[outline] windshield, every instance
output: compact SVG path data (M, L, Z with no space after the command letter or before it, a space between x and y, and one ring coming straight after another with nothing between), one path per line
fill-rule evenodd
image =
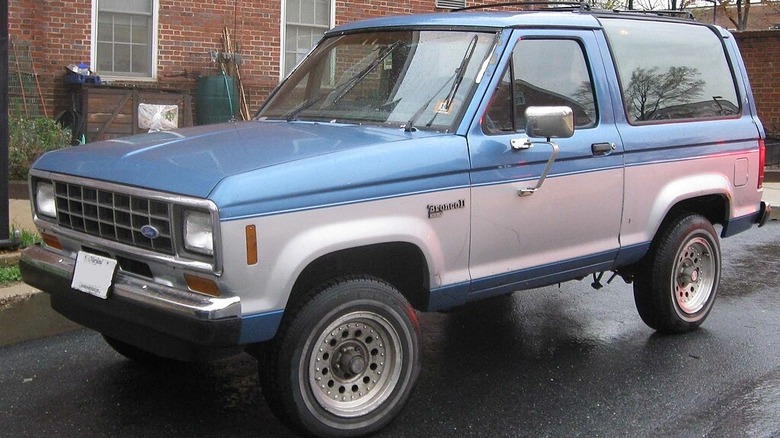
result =
M324 40L306 60L282 85L260 112L260 118L292 120L310 120L351 123L388 124L413 129L452 130L464 111L475 85L478 73L490 50L495 34L474 32L406 30L352 34L331 37Z

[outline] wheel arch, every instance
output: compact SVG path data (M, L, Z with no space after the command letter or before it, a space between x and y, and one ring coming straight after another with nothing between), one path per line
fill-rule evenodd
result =
M318 257L306 266L295 281L286 307L292 306L312 288L329 280L347 275L369 275L386 281L398 289L405 298L417 309L423 309L427 306L430 281L429 267L425 256L420 248L409 242L393 241L338 250Z
M723 224L728 220L729 214L729 201L727 195L720 193L707 194L709 195L698 196L680 200L669 209L656 233L670 220L686 212L691 213L698 214L704 217L712 224Z
M706 218L713 224L725 224L732 214L730 183L727 176L720 174L705 174L703 175L694 175L670 181L659 191L652 209L649 223L651 227L649 236L652 241L658 233L665 226L668 221L673 219L683 212L696 213Z
M631 261L619 269L632 279L637 269L641 269L642 264L656 245L659 234L674 221L682 215L689 214L696 214L702 216L712 224L725 224L729 218L729 199L726 193L713 193L709 194L679 199L666 210L661 219L657 220L647 241L646 252L635 254Z

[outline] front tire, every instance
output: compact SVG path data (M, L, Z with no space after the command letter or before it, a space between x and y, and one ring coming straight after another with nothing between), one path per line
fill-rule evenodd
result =
M404 297L390 284L370 277L351 277L340 279L313 290L285 318L275 340L262 349L260 360L261 383L265 397L274 413L292 429L315 436L344 437L360 436L377 431L389 422L399 413L409 396L418 376L420 368L419 328L414 310Z
M681 333L690 331L699 327L709 315L716 296L719 284L721 265L720 247L717 235L711 223L702 216L688 213L681 215L670 221L662 228L653 243L650 252L638 270L634 285L634 296L638 312L645 323L652 328L663 333Z

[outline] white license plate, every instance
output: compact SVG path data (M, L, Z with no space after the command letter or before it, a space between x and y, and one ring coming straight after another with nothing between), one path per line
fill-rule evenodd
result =
M117 263L116 260L85 252L79 251L76 261L71 288L105 299L108 297L108 292L112 282Z

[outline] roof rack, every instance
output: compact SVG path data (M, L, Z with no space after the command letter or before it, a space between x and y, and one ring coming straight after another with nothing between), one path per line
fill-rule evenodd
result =
M572 10L587 11L591 10L591 7L584 1L528 1L524 2L521 1L517 2L505 2L484 4L465 7L449 10L452 12L464 11L481 9L485 9L493 7L522 6L548 6L548 10L564 10L568 11Z
M526 7L540 7L547 6L544 11L567 11L590 12L596 12L585 0L577 2L575 1L524 1L491 3L451 9L450 12L466 11L499 7L521 6ZM696 20L695 16L689 11L677 10L629 10L614 9L610 10L598 11L619 14L630 14L651 15L682 18L687 19Z
M676 10L620 10L616 9L611 12L619 13L642 14L654 15L663 16L685 18L695 20L695 16L690 11Z

